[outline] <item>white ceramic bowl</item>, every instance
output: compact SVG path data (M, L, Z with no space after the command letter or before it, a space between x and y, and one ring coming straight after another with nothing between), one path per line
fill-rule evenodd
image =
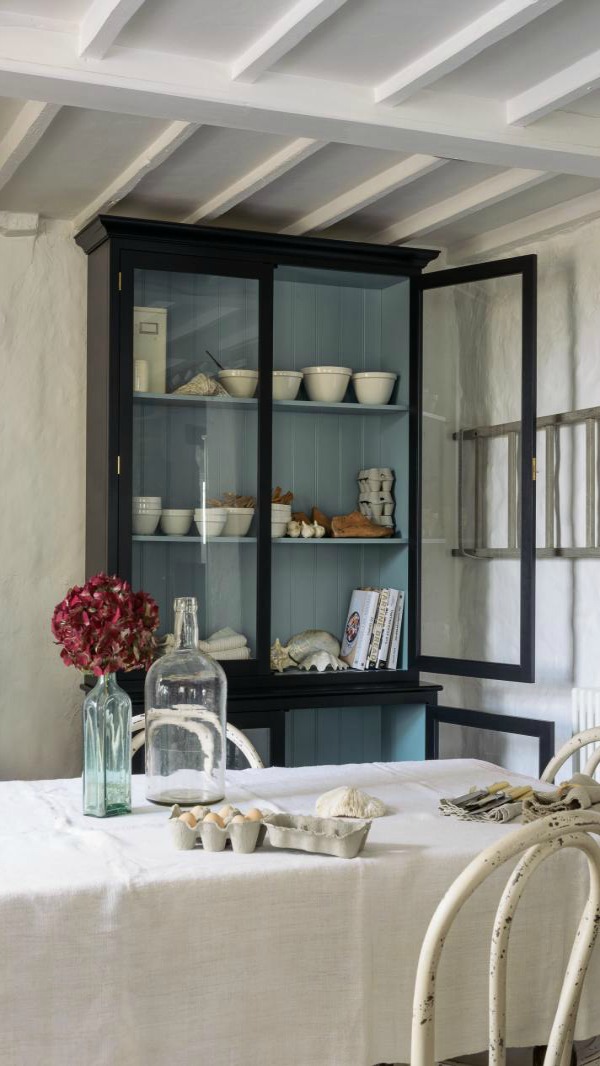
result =
M195 524L199 535L208 538L221 536L224 528L227 517L227 508L212 508L205 511L200 510L195 512L194 517Z
M242 537L247 535L251 524L255 509L253 508L237 508L233 507L227 509L227 516L222 536L238 536Z
M338 403L343 401L349 381L352 375L352 370L346 367L324 366L303 367L304 383L310 400L327 403Z
M194 509L192 508L174 509L162 508L162 516L173 517L189 517L191 519L194 513Z
M255 395L258 379L258 371L249 369L226 369L218 372L218 378L220 382L231 396L239 398L251 398Z
M139 535L150 536L154 534L158 526L160 515L160 511L153 514L134 514L132 520L132 527L134 535Z
M355 391L358 402L365 405L384 405L388 403L391 397L394 386L398 376L388 372L378 371L376 372L365 372L355 373L352 378Z
M292 507L291 504L285 504L273 503L271 506L272 516L273 518L278 517L282 519L285 515L291 516Z
M132 509L138 513L156 510L160 512L162 505L161 497L150 497L146 498L142 497L134 497L132 503Z
M162 531L167 535L176 536L186 536L189 532L192 521L192 516L190 512L188 515L167 515L163 512L160 522Z
M300 371L276 370L273 373L273 379L272 388L273 400L295 400L303 379L303 375Z
M283 537L286 535L287 527L287 521L279 521L271 520L271 535L272 539L278 539Z

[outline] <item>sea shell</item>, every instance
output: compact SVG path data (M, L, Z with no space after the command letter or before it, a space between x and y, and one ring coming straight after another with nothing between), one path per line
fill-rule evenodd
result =
M299 664L299 668L303 670L307 670L315 669L321 673L329 669L334 670L343 670L348 669L348 664L330 653L325 651L318 651L312 653L304 658Z
M328 632L319 630L305 630L292 637L286 646L282 645L278 638L272 646L270 660L271 668L279 673L287 668L296 667L308 656L315 652L324 651L338 659L341 647L337 638Z
M316 813L322 817L341 817L364 818L370 819L380 817L386 814L386 806L382 801L365 793L358 789L351 787L338 787L323 794L316 800Z
M200 395L222 395L227 396L228 394L222 385L215 379L203 373L197 373L191 380L174 390L175 394Z

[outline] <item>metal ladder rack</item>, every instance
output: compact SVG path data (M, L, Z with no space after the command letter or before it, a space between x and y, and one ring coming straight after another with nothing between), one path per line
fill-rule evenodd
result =
M452 554L459 557L489 559L518 559L520 555L518 544L519 520L519 485L520 421L457 431L452 435L458 446L458 546ZM600 558L600 517L598 513L598 479L600 467L598 424L600 420L600 406L539 417L536 423L537 432L543 431L545 436L545 544L536 551L537 558L561 557L569 559ZM559 432L561 427L585 425L585 547L562 547L558 543L557 503L559 495ZM487 440L506 436L508 445L507 464L508 509L507 518L507 546L493 548L486 544L485 496L487 469ZM462 474L465 442L473 442L475 449L475 489L473 503L473 547L465 548L463 534L463 520L465 516L465 505Z

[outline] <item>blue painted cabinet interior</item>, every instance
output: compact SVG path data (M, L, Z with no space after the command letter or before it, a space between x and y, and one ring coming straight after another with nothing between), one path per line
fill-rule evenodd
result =
M315 364L345 366L355 371L383 369L399 375L389 407L379 411L357 408L326 410L308 403L273 405L273 483L294 494L293 509L310 513L314 505L331 517L358 509L358 471L370 467L391 467L395 476L395 538L371 543L272 541L271 637L286 640L306 628L324 629L341 638L352 589L366 585L395 587L408 593L408 567L409 477L409 281L404 278L282 267L275 270L273 369L298 369ZM135 396L133 408L133 496L161 496L164 508L196 507L227 492L256 496L258 479L258 408L255 400L206 402L167 395ZM227 368L258 368L258 283L253 280L157 270L136 270L134 302L137 307L167 308L166 394L199 372L216 373L206 348ZM197 537L169 538L160 535L133 538L132 579L135 587L146 588L159 602L162 634L172 629L172 600L179 595L197 595L202 638L227 625L246 635L252 656L256 655L257 545L255 519L246 538L218 539L202 544ZM424 707L366 706L293 710L286 715L286 760L291 765L350 762L424 757ZM410 604L406 600L398 669L406 669ZM356 401L351 385L345 400ZM297 399L308 399L303 388Z
M421 760L425 758L425 705L389 706L376 706L331 708L311 708L289 711L286 716L286 765L295 766L352 763L356 762Z

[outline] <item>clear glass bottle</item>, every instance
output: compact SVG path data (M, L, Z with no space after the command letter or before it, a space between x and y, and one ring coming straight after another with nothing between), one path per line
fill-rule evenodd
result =
M152 802L169 805L176 803L186 805L214 803L224 797L226 750L226 676L220 665L198 649L197 600L192 597L180 597L175 600L175 645L173 650L158 659L148 671L145 686L146 754L146 798Z
M83 781L83 814L99 817L131 813L131 699L120 687L113 672L99 676L94 688L85 697L83 705L83 730L84 752Z

